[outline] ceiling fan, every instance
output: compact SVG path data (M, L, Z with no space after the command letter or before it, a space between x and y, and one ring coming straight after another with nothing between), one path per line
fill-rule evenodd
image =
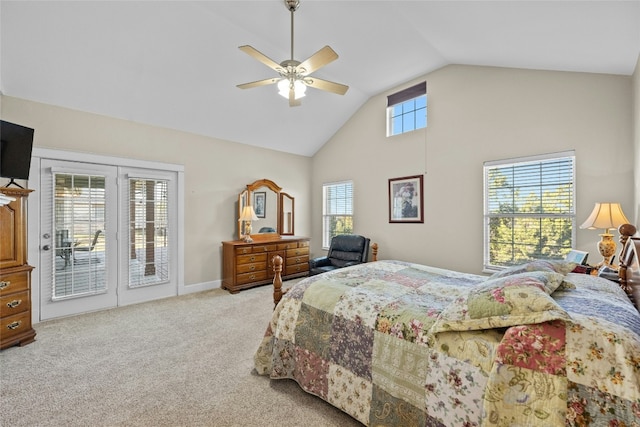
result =
M342 95L346 93L349 87L338 83L311 77L310 74L338 58L336 53L330 46L325 46L307 59L301 62L295 60L293 55L294 47L294 13L299 7L300 0L284 0L285 6L290 12L291 18L291 59L285 60L279 64L249 45L240 46L239 49L261 62L278 73L281 76L237 85L238 88L245 89L277 83L280 95L289 99L289 107L302 105L300 99L304 96L307 86Z

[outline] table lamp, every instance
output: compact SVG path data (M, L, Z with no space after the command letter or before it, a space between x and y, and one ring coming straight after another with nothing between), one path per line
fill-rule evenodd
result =
M251 232L252 228L251 225L251 221L259 220L255 213L253 206L249 205L244 206L238 221L244 221L244 233L241 237L245 242L249 243L253 241L251 237Z
M604 233L600 235L601 239L598 243L598 249L603 259L597 266L606 266L612 268L616 268L611 265L612 256L616 253L616 244L613 239L613 235L609 233L610 229L618 228L620 226L629 222L623 212L619 203L595 203L595 207L588 218L580 227L582 229L605 229Z

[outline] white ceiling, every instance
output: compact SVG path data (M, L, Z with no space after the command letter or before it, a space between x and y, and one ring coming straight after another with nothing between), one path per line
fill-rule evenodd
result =
M464 64L631 75L640 54L640 0L622 1L353 1L302 0L295 17L295 59L302 61L325 45L329 44L341 57L312 75L351 86L344 97L310 88L300 107L291 108L273 85L243 90L235 85L276 76L274 71L237 49L247 43L277 62L290 58L290 16L282 0L240 1L0 1L0 90L7 95L307 156L312 156L368 98L449 64Z

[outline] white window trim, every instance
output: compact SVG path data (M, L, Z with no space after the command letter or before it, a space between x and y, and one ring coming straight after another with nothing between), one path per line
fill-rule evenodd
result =
M326 207L325 204L326 200L325 193L325 188L328 186L333 186L337 185L351 183L352 205L352 211L351 216L353 224L354 212L354 193L355 193L353 180L340 180L342 181L328 182L322 184L322 236L322 250L328 250L329 246L324 244L324 237L327 231L325 228ZM340 215L343 216L349 216L347 215Z
M177 172L177 202L178 218L182 218L182 221L178 221L177 228L178 241L176 242L178 254L177 265L177 275L178 295L201 291L209 288L199 285L186 287L184 281L184 169L183 165L119 157L37 147L33 147L30 173L27 187L36 192L40 192L40 171L38 166L42 159L69 161L154 170L163 170ZM39 258L40 234L40 204L39 197L28 197L28 258L33 265ZM33 280L31 288L31 301L40 301L40 286ZM32 304L32 323L38 323L40 318L40 311L39 304ZM38 264L33 266L38 268Z
M489 231L488 222L489 215L488 214L487 180L486 168L494 166L505 166L511 164L537 163L545 160L566 157L573 157L573 174L572 178L573 186L573 200L572 202L574 211L570 216L572 219L572 247L576 243L576 196L577 192L576 187L576 167L575 150L568 150L566 151L529 156L527 156L484 162L483 167L483 268L483 273L494 273L505 268L503 267L489 265L489 248L490 244L488 232ZM558 217L567 217L567 215L558 215ZM548 217L554 215L544 215Z

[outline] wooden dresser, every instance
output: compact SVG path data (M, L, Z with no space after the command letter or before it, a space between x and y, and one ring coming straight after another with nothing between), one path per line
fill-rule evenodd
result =
M283 280L306 276L308 275L309 247L309 238L289 236L283 236L279 238L267 238L247 243L241 240L222 242L223 248L223 273L222 288L234 293L247 288L270 283L273 281L274 273L272 260L275 255L280 255L284 261L282 273Z
M3 194L16 199L8 204L0 207L0 350L16 345L22 346L34 342L36 334L32 327L31 318L31 293L30 286L32 266L27 264L27 197L32 190L8 188L4 187L0 190Z

